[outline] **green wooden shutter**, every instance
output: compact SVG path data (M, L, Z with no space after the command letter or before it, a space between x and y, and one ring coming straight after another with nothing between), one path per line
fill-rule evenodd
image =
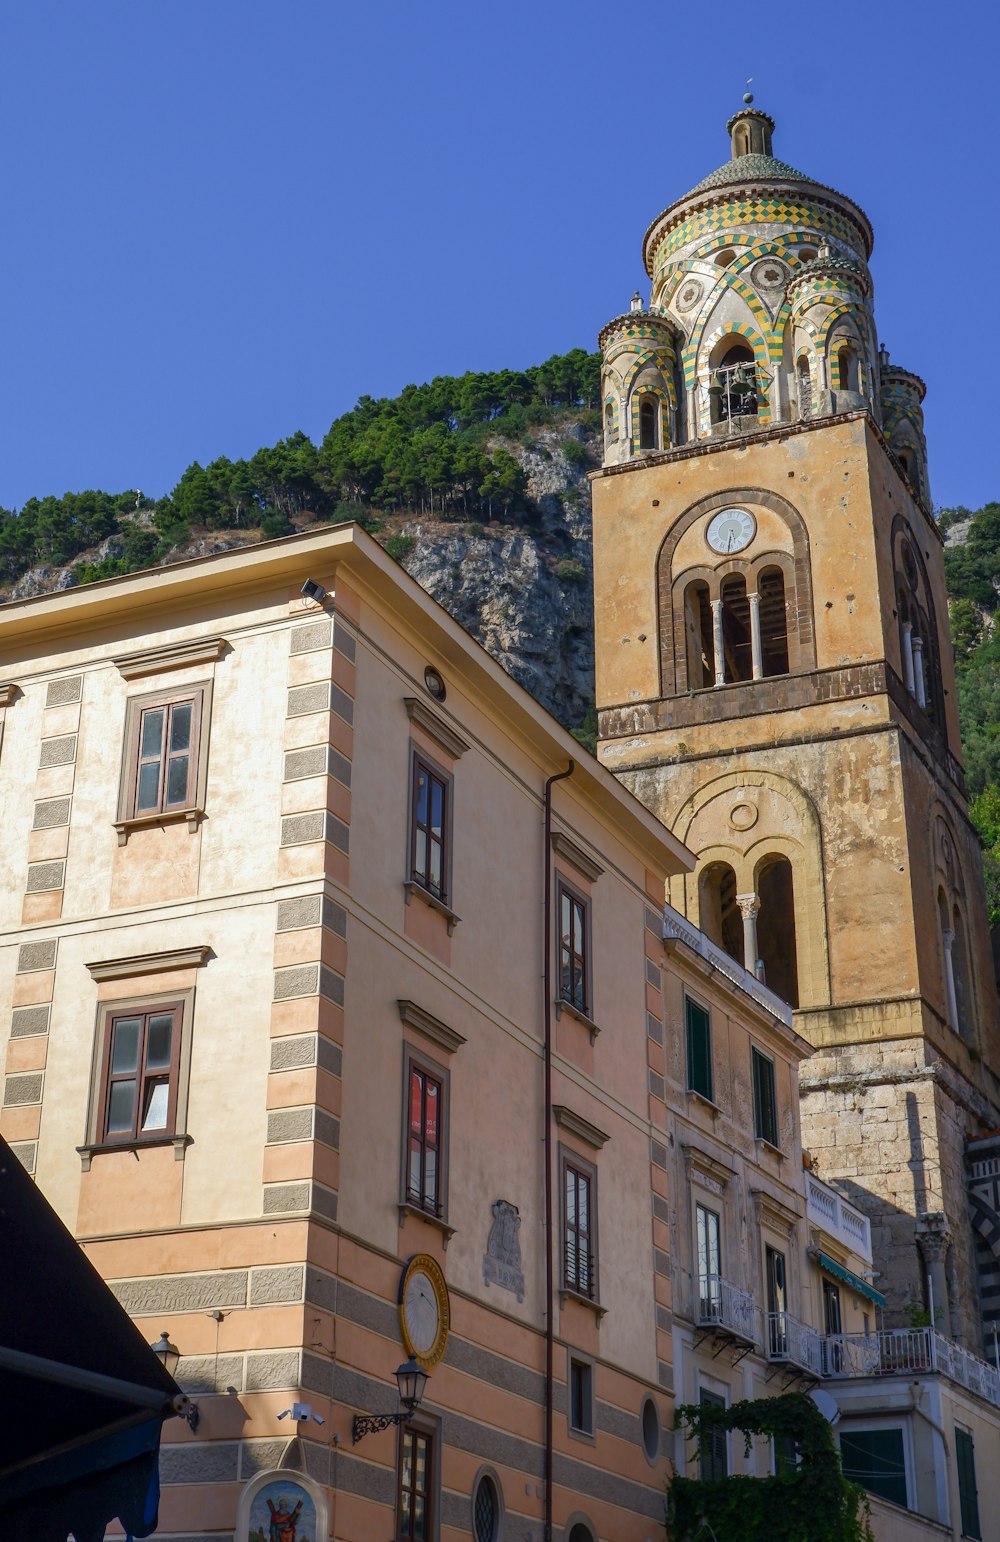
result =
M713 1096L712 1077L710 1020L709 1012L687 997L685 1001L687 1046L688 1087L711 1101Z
M755 1135L774 1146L778 1146L776 1100L773 1062L752 1046L751 1052L754 1107Z
M955 1432L955 1441L958 1472L962 1533L965 1538L981 1539L982 1535L980 1523L976 1480L973 1437L968 1432L956 1427Z

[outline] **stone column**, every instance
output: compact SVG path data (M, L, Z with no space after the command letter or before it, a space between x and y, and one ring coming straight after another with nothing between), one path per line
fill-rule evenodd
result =
M756 591L749 594L752 665L752 676L755 681L763 676L761 635L760 624L760 595Z
M940 1212L925 1213L917 1218L915 1230L917 1240L930 1281L933 1294L933 1328L945 1337L952 1337L951 1319L945 1262L947 1250L951 1240L944 1214Z
M926 708L926 700L923 663L923 640L917 635L913 635L912 640L914 687L916 698L921 708Z
M914 674L911 635L913 630L909 622L903 624L902 633L902 644L904 676L906 686L911 694L915 694Z
M946 994L948 1015L951 1026L956 1032L960 1031L959 1018L953 956L952 952L955 936L954 930L949 928L942 928L942 937L944 953Z
M755 893L736 895L736 901L742 915L744 942L744 967L758 978L762 978L762 962L758 957L757 929L756 920L760 907L760 901Z
M711 601L713 620L713 640L714 654L715 686L722 686L725 682L725 668L723 622L723 603L721 598L716 598Z

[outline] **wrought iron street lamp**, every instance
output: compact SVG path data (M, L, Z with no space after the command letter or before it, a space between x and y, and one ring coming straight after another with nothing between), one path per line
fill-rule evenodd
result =
M352 1443L356 1444L368 1434L381 1431L392 1426L397 1426L410 1418L422 1400L429 1376L412 1357L399 1366L395 1373L401 1407L395 1414L357 1415L352 1420Z

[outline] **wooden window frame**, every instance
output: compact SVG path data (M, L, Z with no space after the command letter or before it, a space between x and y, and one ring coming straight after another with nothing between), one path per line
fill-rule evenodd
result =
M685 992L685 1028L687 1091L695 1094L714 1106L714 1079L713 1075L711 1013L709 1009ZM704 1021L702 1025L705 1043L704 1049L707 1075L707 1086L697 1086L694 1071L694 1057L692 1053L693 1026L692 1021L692 1010L703 1017Z
M454 777L422 749L411 743L409 793L407 883L446 911L451 905L453 833L453 803ZM418 826L418 778L421 770L442 786L444 807L441 842L441 884L437 890L429 880L430 835L428 831L427 862L423 871L417 870L416 853Z
M440 1443L438 1422L419 1413L400 1424L397 1445L396 1475L395 1536L398 1542L413 1542L414 1534L412 1509L409 1526L404 1530L404 1511L403 1460L407 1438L425 1441L428 1447L426 1469L426 1521L424 1529L425 1542L437 1542L440 1532ZM416 1490L411 1486L411 1494Z
M574 1151L559 1146L560 1197L560 1276L563 1291L570 1296L595 1306L599 1305L599 1270L597 1169ZM583 1233L577 1224L571 1228L567 1202L570 1174L587 1185L588 1228ZM582 1274L579 1266L581 1236L586 1237L588 1266L587 1288L582 1288ZM574 1266L570 1268L570 1247L571 1235L574 1243Z
M92 1155L107 1151L134 1150L158 1146L173 1145L176 1159L182 1160L190 1140L186 1128L191 1050L191 1028L195 993L193 987L171 992L119 998L98 1004L86 1142L78 1148L84 1171L88 1170ZM107 1128L113 1022L122 1018L153 1015L170 1010L176 1014L169 1073L170 1090L166 1128L146 1133L138 1131L122 1136L108 1135Z
M751 1070L754 1128L755 1138L762 1141L774 1150L780 1151L775 1060L752 1044L751 1049ZM767 1065L769 1076L769 1110L766 1105L759 1068Z
M449 1162L450 1071L422 1054L412 1045L405 1042L402 1108L402 1126L399 1205L401 1213L418 1214L447 1229ZM410 1158L410 1097L411 1081L414 1073L432 1081L439 1087L437 1162L437 1200L433 1207L411 1192L409 1180Z
M568 883L562 875L556 874L555 936L558 1003L589 1022L593 1022L592 949L592 911L590 898ZM571 906L578 906L582 913L583 944L582 953L577 954L571 943L568 951L570 971L574 969L574 961L580 958L583 987L583 1001L582 1005L570 995L564 982L563 960L564 956L564 937L562 923L563 899L568 900Z
M717 1481L730 1476L731 1467L728 1432L714 1425L704 1441L698 1454L699 1476L702 1481ZM726 1395L710 1387L699 1387L699 1405L705 1404L725 1409L728 1405ZM717 1470L720 1465L722 1470Z
M208 680L127 698L117 817L115 823L121 845L126 843L130 832L135 828L185 820L191 830L196 829L204 812L212 687ZM183 801L166 804L164 780L170 754L162 754L160 792L156 809L137 808L142 726L145 714L163 707L167 714L166 731L171 710L190 701L192 716L187 784Z

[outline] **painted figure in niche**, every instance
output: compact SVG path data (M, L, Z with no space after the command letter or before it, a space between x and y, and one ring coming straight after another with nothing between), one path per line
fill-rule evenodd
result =
M246 1542L316 1542L316 1515L315 1506L309 1494L296 1483L283 1479L269 1483L254 1496Z

